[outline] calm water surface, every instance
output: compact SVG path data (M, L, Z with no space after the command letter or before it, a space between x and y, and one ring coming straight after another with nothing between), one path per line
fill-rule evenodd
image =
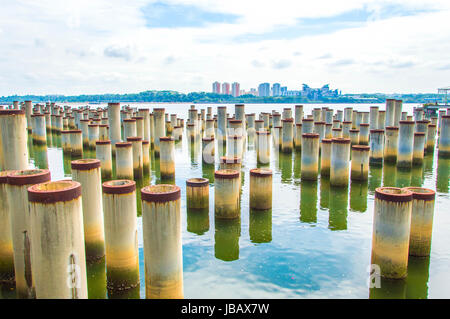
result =
M243 161L242 173L241 218L235 221L214 221L214 170L218 168L218 149L216 144L216 165L202 165L201 152L201 143L189 144L184 134L182 142L176 144L176 185L181 186L181 196L184 281L184 293L186 298L410 298L450 298L450 277L447 272L450 267L450 207L449 182L450 160L438 159L436 149L433 154L428 154L422 167L417 167L408 172L398 171L394 165L370 169L368 183L351 182L347 188L331 188L327 179L320 179L316 182L305 182L300 179L300 153L280 154L272 147L270 167L273 171L273 209L269 211L253 211L249 209L249 170L258 166L253 143L247 143ZM382 281L382 288L369 290L367 283L371 252L372 226L375 188L382 186L395 186L402 187L410 185L430 188L437 191L431 254L430 258L410 258L406 280L396 281ZM29 149L32 167L50 168L53 180L70 178L70 159L62 154L60 135L48 137L48 148L36 148L29 141ZM210 211L187 211L185 203L185 180L193 177L205 177L210 179ZM105 263L88 266L89 298L107 298L108 294L105 287ZM139 289L119 294L108 293L110 298L145 298L142 228L142 218L138 212L141 285ZM138 189L145 185L159 183L159 164L152 154L151 172L138 182ZM254 105L246 104L246 113L277 110L294 105L272 104ZM166 104L166 113L176 113L179 117L187 119L189 104ZM11 298L15 295L14 291L3 287L0 293L2 298ZM304 113L310 115L312 108L325 105L305 104ZM369 105L351 105L358 110L369 110ZM404 109L411 115L414 104L404 104ZM328 105L335 110L342 109L348 104ZM84 152L84 158L95 157L94 153ZM228 113L234 114L234 105L228 105ZM156 104L135 104L141 108ZM196 105L198 110L208 105ZM138 210L140 206L138 195Z

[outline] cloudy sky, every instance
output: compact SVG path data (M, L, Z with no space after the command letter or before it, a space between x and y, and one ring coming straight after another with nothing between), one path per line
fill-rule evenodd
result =
M315 87L329 83L332 88L339 88L345 93L372 92L435 92L438 87L450 85L450 0L377 1L363 0L252 1L248 0L144 0L0 0L0 95L25 94L79 94L139 92L144 90L211 91L211 82L241 82L241 88L248 90L262 82L278 82L290 89L299 89L303 82Z

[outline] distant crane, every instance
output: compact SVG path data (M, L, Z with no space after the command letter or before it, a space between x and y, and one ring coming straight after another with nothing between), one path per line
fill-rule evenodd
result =
M426 117L437 116L437 113L440 108L445 108L449 107L448 102L448 95L450 91L450 86L447 86L449 87L438 88L438 95L443 95L444 104L440 104L436 101L433 105L433 103L425 103L423 106L425 113L428 116Z
M450 91L450 86L446 87L440 88L438 88L438 94L444 94L444 105L447 106L448 99L448 95Z

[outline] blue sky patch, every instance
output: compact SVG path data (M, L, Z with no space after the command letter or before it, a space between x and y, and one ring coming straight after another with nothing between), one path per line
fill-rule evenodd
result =
M149 4L141 9L142 12L146 21L146 26L149 28L171 28L194 27L200 27L214 23L234 23L240 17L237 15L217 12L207 11L197 6L180 4L175 5L162 2L157 2Z

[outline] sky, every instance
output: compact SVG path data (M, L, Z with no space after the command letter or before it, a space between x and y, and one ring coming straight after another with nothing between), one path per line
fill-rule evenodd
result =
M299 90L304 83L316 88L328 83L332 89L338 88L344 93L436 93L437 87L450 86L450 0L347 0L343 1L329 0L278 0L274 1L258 0L159 0L155 1L143 0L0 0L0 95L51 94L76 95L80 94L133 93L149 90L173 90L185 93L202 91L211 92L213 81L226 82L239 82L244 90L255 88L262 82L279 83L291 90Z

